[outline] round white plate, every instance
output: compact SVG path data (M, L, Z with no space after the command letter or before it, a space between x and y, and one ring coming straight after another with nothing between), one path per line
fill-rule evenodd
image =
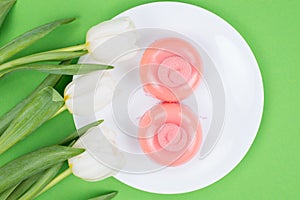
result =
M115 17L129 16L139 29L147 28L169 30L181 34L185 37L190 39L199 46L207 58L204 58L204 69L211 67L205 64L211 62L220 77L222 84L222 90L224 90L224 107L225 123L223 124L221 136L211 152L205 157L200 159L198 155L186 164L178 167L169 167L147 173L132 173L120 172L114 177L122 182L135 188L146 191L156 193L171 194L188 192L203 188L219 180L231 171L242 159L246 154L255 138L261 120L263 109L263 87L262 80L258 65L250 48L238 32L224 20L212 13L199 7L183 3L167 2L159 2L142 5L128 10ZM198 106L200 116L204 113L209 120L201 121L203 129L204 141L211 124L212 115L211 108L205 108L205 105L216 106L209 103L211 97L205 83L203 83L197 91L202 94L201 99L205 99ZM75 123L78 128L86 123L86 119L76 117ZM146 164L141 162L137 158L135 166ZM105 110L98 117L103 117L107 121ZM140 91L135 92L135 98L140 98ZM147 104L155 104L155 101L148 100ZM129 110L135 110L134 107L130 108L133 104L129 104ZM196 101L199 101L196 94ZM130 150L130 147L125 150Z

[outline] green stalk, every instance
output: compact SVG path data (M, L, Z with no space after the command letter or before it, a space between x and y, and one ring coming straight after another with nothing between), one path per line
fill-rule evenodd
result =
M57 176L49 183L36 195L36 197L40 195L48 190L61 181L67 177L72 174L72 172L70 168L67 168L66 170Z
M86 132L86 131L95 126L97 126L103 122L105 120L98 120L98 121L91 123L75 131L62 141L58 144L63 145L67 145L74 140L76 140Z
M0 29L7 15L13 6L15 4L16 0L0 0Z
M8 197L15 189L19 184L16 184L16 185L6 190L0 194L0 200L6 200Z
M67 60L79 57L84 55L88 52L87 51L73 52L63 51L61 52L45 52L34 54L20 58L13 60L4 64L0 65L0 73L7 71L11 72L12 71L17 70L20 65L24 65L37 62L46 61L58 61Z
M59 75L57 75L49 74L44 80L33 92L9 111L2 116L0 118L0 137L2 134L7 128L9 124L17 115L20 111L28 102L32 101L32 98L42 89L48 86L53 87L54 87L61 78L63 76Z
M86 48L86 44L82 44L78 45L69 47L62 48L48 51L49 52L56 52L71 51L83 51L87 50Z
M17 53L26 48L37 41L45 36L52 31L58 27L63 24L66 24L71 22L75 19L73 18L66 18L68 19L63 19L51 22L38 27L31 30L19 36L1 48L0 49L0 63L2 63L6 61L6 60L10 58Z
M26 104L12 121L0 138L0 155L19 141L31 133L54 115L60 108L64 103L63 99L57 91L50 87L46 87L39 92L33 97L31 101Z
M22 156L8 163L0 168L0 193L22 181L40 172L53 166L58 163L62 162L83 152L85 150L69 147L55 145L54 146L46 147L33 152Z
M47 181L47 185L46 186L46 181L42 182L44 183L43 186L45 188L39 187L31 190L33 191L29 192L33 195L30 196L28 195L24 195L25 198L24 199L30 199L34 197L36 197L40 195L48 190L61 181L67 177L72 174L72 172L70 168L69 168L63 172L56 177L52 180L53 176L52 178L48 177ZM82 135L89 129L102 123L105 120L100 120L95 122L94 122L83 127L76 131L71 134L60 143L60 145L67 145L72 146L74 141L80 137ZM46 174L42 176L47 176ZM22 195L22 200L23 198L23 196ZM53 169L48 169L51 170ZM59 170L58 168L57 171Z
M29 64L27 65L23 65L18 67L17 69L20 70L35 70L52 74L77 75L84 74L91 72L99 70L104 70L113 69L113 66L102 65L98 64L77 64L65 65L45 64ZM9 69L5 71L0 72L0 77L7 73L11 72Z
M31 186L29 190L28 190L17 200L29 200L34 199L39 192L43 190L43 189L55 176L61 168L63 164L63 162L58 164L46 170L40 178ZM12 199L7 199L10 200L14 200Z
M26 200L33 199L36 197L49 189L65 178L71 174L72 174L72 172L69 168L65 171L56 177L55 176L62 166L63 163L60 163L46 170L36 183L32 186L30 188L25 194L24 193L20 199L19 197L21 196L14 195L15 191L10 196L8 200L18 199L21 200ZM73 144L71 142L77 139L82 135L89 129L92 127L96 126L103 122L103 120L99 120L99 121L94 122L83 127L76 131L71 134L60 143L62 145L67 145L72 146Z
M6 199L7 200L12 200L19 199L19 197L23 195L36 181L40 178L43 172L41 172L39 173L34 175L23 181L19 184L18 185L11 193Z
M51 119L55 117L60 114L66 110L67 110L67 108L65 104L64 104L55 114L51 116Z
M116 191L103 195L93 198L89 199L90 200L109 200L115 197L118 193L119 192Z

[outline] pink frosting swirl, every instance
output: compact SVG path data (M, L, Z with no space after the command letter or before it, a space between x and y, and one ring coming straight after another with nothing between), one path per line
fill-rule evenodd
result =
M187 162L198 152L202 141L202 131L200 123L197 118L187 106L176 103L162 103L153 107L144 114L140 121L139 136L139 142L141 147L145 154L158 163L165 166L177 166Z
M177 38L168 38L162 39L156 41L147 48L144 53L140 63L140 75L145 91L151 94L155 97L163 101L170 102L177 102L189 96L198 85L201 79L202 62L199 54L195 48L189 43L184 40Z

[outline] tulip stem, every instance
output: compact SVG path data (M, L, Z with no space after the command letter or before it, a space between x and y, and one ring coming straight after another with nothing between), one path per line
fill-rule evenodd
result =
M82 44L74 46L63 48L57 49L55 50L51 50L47 52L61 52L66 51L70 52L79 51L86 50L86 44Z
M67 110L67 108L65 104L50 118L53 118L61 113L66 110Z
M19 67L27 64L40 62L49 61L56 61L67 60L79 57L87 53L85 44L74 46L69 47L52 50L38 53L23 57L15 59L11 61L9 61L0 65L0 71L1 71L5 72L3 74L7 73L14 70Z
M64 179L70 175L72 174L72 172L70 168L67 169L63 172L61 173L52 180L49 184L45 186L43 190L36 195L36 197L40 195L48 190Z

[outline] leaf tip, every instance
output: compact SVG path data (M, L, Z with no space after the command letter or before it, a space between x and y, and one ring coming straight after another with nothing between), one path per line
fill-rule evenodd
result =
M52 90L52 101L56 102L60 101L64 101L61 95L53 88L51 88Z
M98 122L97 125L98 125L104 122L104 120L102 119L97 121Z
M84 148L76 148L78 152L78 154L77 155L82 153L86 151Z
M74 18L70 18L62 19L61 22L63 24L67 24L72 22L77 18L72 17Z

